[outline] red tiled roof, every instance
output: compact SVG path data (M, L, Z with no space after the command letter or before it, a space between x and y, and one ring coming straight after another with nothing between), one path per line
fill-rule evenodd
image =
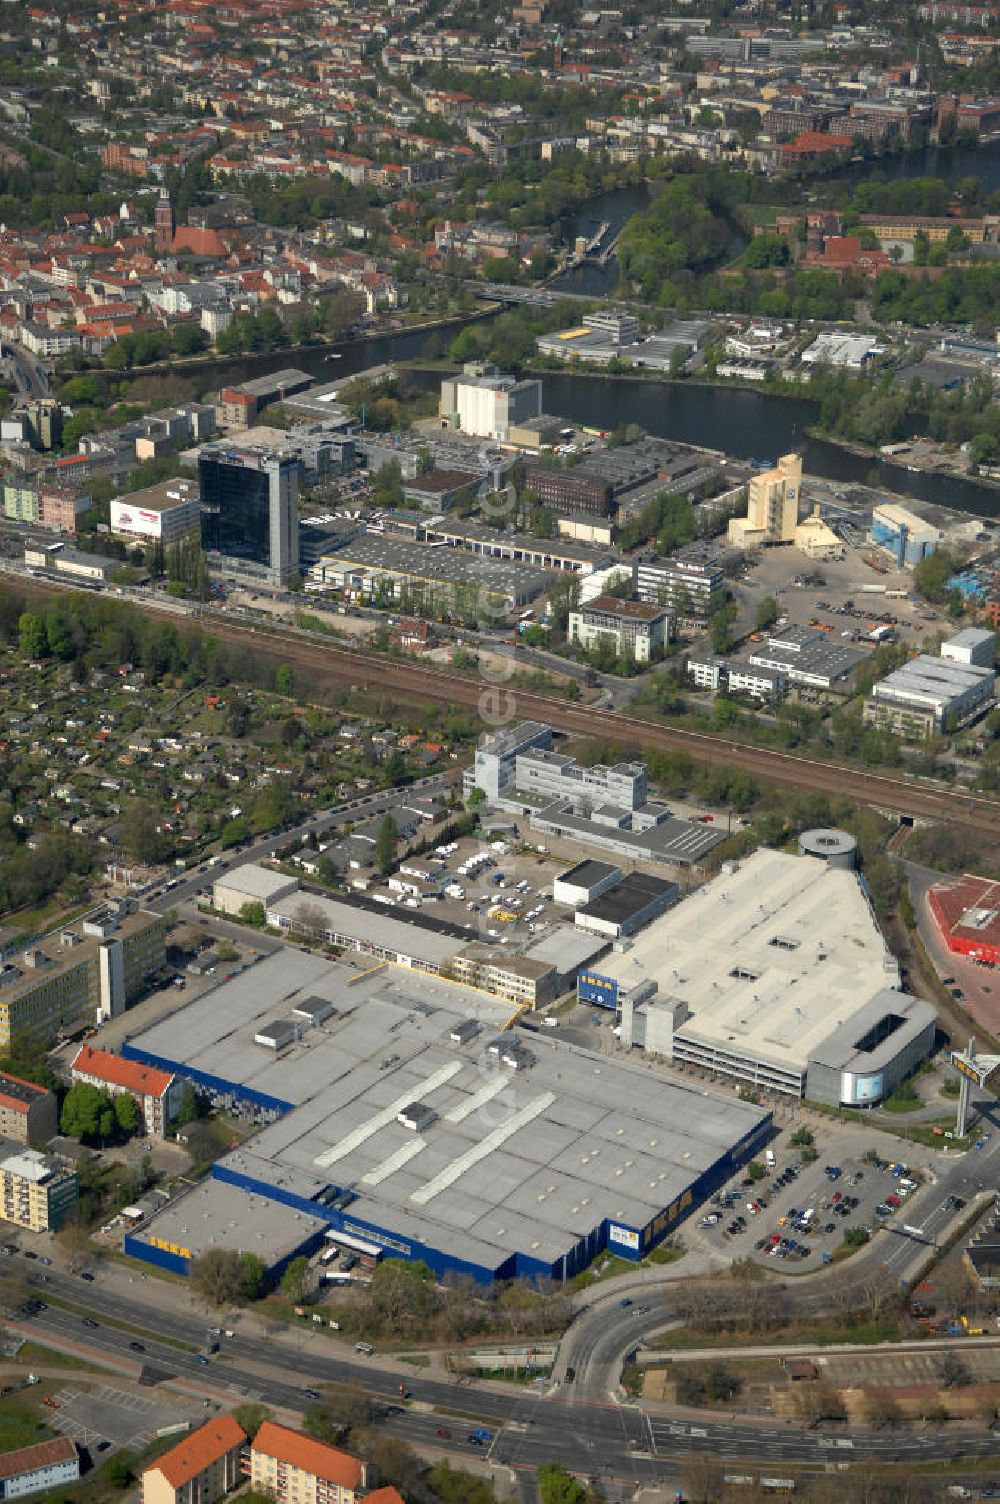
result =
M53 1439L0 1454L0 1480L6 1480L62 1462L72 1461L78 1454L75 1443L68 1436Z
M357 1458L299 1432L270 1421L265 1421L258 1431L252 1445L253 1451L271 1457L338 1486L356 1491L361 1485L364 1471L363 1463Z
M232 1450L243 1445L248 1439L233 1415L222 1415L203 1425L150 1465L145 1472L159 1472L171 1487L178 1489L216 1462Z
M173 1078L169 1072L121 1058L107 1051L83 1045L73 1063L73 1071L95 1077L138 1094L159 1097L163 1096Z

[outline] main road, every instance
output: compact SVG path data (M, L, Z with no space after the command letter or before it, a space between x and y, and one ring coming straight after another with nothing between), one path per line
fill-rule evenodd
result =
M32 1267L27 1279L45 1306L20 1323L41 1344L92 1354L116 1366L132 1363L149 1383L177 1379L230 1406L250 1397L295 1413L309 1406L312 1391L326 1383L359 1382L381 1403L380 1424L419 1447L482 1455L467 1435L477 1423L492 1431L489 1454L494 1463L532 1469L547 1461L560 1461L573 1470L631 1484L674 1484L676 1459L705 1453L722 1460L824 1467L831 1459L895 1463L996 1456L997 1436L990 1432L884 1433L862 1429L815 1429L746 1418L650 1414L639 1405L616 1402L623 1359L677 1316L671 1305L671 1280L642 1271L614 1282L612 1292L577 1311L561 1347L551 1386L527 1389L461 1384L339 1349L312 1330L240 1317L217 1357L205 1357L206 1319L193 1305L189 1314L157 1300L157 1280L136 1277L135 1293L122 1291L120 1271L99 1270L93 1284L53 1268ZM995 1101L983 1099L993 1129L983 1149L959 1157L909 1204L929 1243L945 1234L954 1218L949 1196L968 1198L996 1187L1000 1158L1000 1119ZM834 1283L856 1283L882 1269L903 1282L911 1280L928 1247L886 1230L844 1267L782 1288L794 1310L815 1317L831 1310ZM620 1307L630 1280L641 1281L645 1306ZM0 1277L25 1274L19 1255L0 1262ZM422 1404L418 1412L398 1403L401 1383ZM964 1339L963 1346L971 1357L978 1339ZM574 1382L566 1383L566 1366L576 1367Z

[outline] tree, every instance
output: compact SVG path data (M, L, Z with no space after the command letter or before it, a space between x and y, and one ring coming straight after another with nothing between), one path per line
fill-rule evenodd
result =
M243 1298L243 1274L240 1255L233 1250L217 1248L210 1248L193 1260L190 1266L189 1275L195 1287L210 1303L220 1307L237 1303Z
M241 921L256 928L263 928L266 921L266 913L264 904L260 901L249 900L242 905L239 911L239 917Z
M283 664L278 667L275 676L275 684L276 692L283 696L290 696L294 693L295 683L294 672L291 666L287 664Z
M382 465L375 474L373 485L373 498L377 507L391 509L399 507L403 500L403 491L401 467L399 460L391 460Z
M197 1094L194 1087L190 1082L185 1082L175 1120L178 1127L182 1127L197 1120L201 1114Z
M108 1482L115 1488L122 1489L128 1488L136 1479L136 1457L129 1451L118 1451L106 1465L105 1476Z
M64 1100L60 1120L61 1132L69 1137L75 1137L81 1142L94 1142L101 1143L110 1138L115 1126L115 1110L111 1099L106 1092L89 1083L79 1082L71 1087Z
M941 1357L937 1366L938 1380L942 1388L947 1389L968 1386L972 1381L971 1375L966 1364L960 1356L951 1351L947 1351Z
M234 1418L244 1431L248 1438L252 1441L260 1427L265 1421L271 1419L271 1411L264 1405L252 1402L247 1402L236 1407L233 1413Z
M305 1294L309 1280L309 1260L302 1255L291 1260L284 1271L281 1282L281 1294L287 1299L295 1303L300 1303Z
M139 1124L139 1110L135 1099L129 1092L120 1092L113 1098L115 1120L122 1133L129 1135L134 1134Z
M399 835L395 821L391 813L386 813L380 825L375 843L374 856L375 864L381 874L385 875L392 867L396 857Z
M466 800L467 808L472 812L478 811L487 801L487 796L484 790L478 786L474 786L470 792Z
M757 629L765 629L771 626L779 617L781 613L780 605L773 595L765 596L758 604L755 615L755 624Z
M48 652L48 643L44 620L35 613L26 611L19 618L18 625L19 651L24 658L34 661L45 657Z
M542 1504L582 1504L585 1490L575 1477L559 1464L549 1463L539 1467L537 1471L537 1481Z
M239 1266L240 1296L247 1301L258 1300L265 1293L267 1274L267 1269L263 1260L253 1253L245 1252L239 1255Z

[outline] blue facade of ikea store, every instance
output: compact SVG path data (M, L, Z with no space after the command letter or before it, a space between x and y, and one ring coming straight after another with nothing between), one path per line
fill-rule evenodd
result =
M721 1155L672 1202L664 1207L643 1226L635 1227L604 1218L552 1263L518 1251L504 1256L493 1266L469 1262L442 1248L413 1239L355 1215L350 1207L324 1204L344 1190L332 1185L320 1193L320 1199L308 1199L268 1179L254 1177L223 1163L213 1164L210 1177L321 1220L332 1230L369 1240L383 1248L386 1257L425 1262L435 1275L460 1274L484 1284L521 1277L564 1280L583 1270L605 1249L637 1263L679 1226L681 1222L763 1147L771 1132L772 1114L766 1113L754 1129ZM217 1094L242 1099L269 1112L290 1111L292 1107L230 1081L207 1077L184 1066L124 1045L127 1057L171 1071ZM189 1263L183 1255L153 1244L151 1231L126 1237L125 1253L175 1273L187 1274ZM323 1235L312 1232L299 1246L285 1252L269 1273L272 1282L278 1279L289 1259L318 1248ZM447 1228L441 1227L442 1243L447 1241Z

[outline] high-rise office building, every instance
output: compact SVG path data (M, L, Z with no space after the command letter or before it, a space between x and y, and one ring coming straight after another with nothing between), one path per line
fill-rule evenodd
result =
M284 584L299 571L298 489L301 464L299 457L257 449L218 444L204 447L199 458L203 547L253 572L263 573L272 584Z

